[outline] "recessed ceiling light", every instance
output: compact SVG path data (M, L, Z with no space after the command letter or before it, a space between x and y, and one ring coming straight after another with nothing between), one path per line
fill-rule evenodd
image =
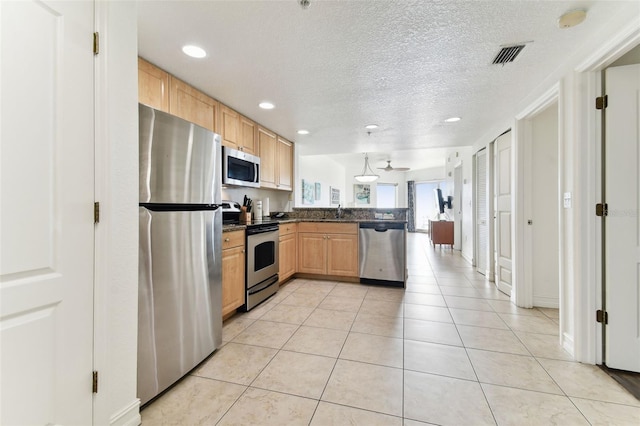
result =
M378 127L378 125L374 124L369 124L364 127L369 130L377 129Z
M183 54L184 53L189 56L195 58L203 58L207 55L205 50L197 46L191 45L186 45L182 47Z
M448 123L456 122L461 120L461 118L459 117L451 117L444 120L444 121Z
M296 132L300 135L308 135L310 132L309 131L304 129L301 129Z
M273 103L265 101L264 101L260 103L259 102L259 107L263 109L269 110L275 108L275 106Z

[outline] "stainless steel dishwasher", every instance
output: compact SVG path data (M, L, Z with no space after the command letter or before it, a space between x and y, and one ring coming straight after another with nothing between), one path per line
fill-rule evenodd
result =
M404 287L406 279L406 223L361 222L359 228L359 267L361 283L376 284Z

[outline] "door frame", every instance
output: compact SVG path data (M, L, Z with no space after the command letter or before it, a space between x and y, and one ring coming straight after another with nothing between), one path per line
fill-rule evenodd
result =
M577 361L595 364L603 364L603 335L601 325L595 321L595 311L602 308L602 298L603 284L601 266L602 260L602 230L601 221L594 215L594 207L597 202L601 202L602 177L601 152L603 127L600 114L593 106L595 98L602 93L602 71L623 55L640 43L640 24L637 20L624 27L589 57L577 66L571 80L562 88L559 107L562 112L559 122L560 127L566 121L565 131L571 133L574 152L579 153L577 165L577 173L582 183L583 198L575 199L573 217L579 224L573 224L573 246L581 250L575 250L574 261L575 271L572 282L568 283L573 288L573 299L565 303L572 303L574 307L573 321L575 342L562 341L563 345L572 353ZM576 110L569 111L563 104L565 97L568 104L572 104ZM566 330L566 322L561 313L560 320L562 331ZM558 140L562 151L569 140ZM561 290L565 285L565 276L561 274ZM563 176L563 170L559 170L559 175ZM577 285L578 281L584 285Z
M463 211L462 207L463 183L463 175L462 160L454 166L453 173L453 180L454 184L453 199L454 223L454 244L453 248L462 252L463 238Z
M532 269L529 262L533 254L532 228L527 225L527 218L531 218L533 206L532 199L533 178L532 173L532 149L533 137L531 119L550 106L559 101L560 93L560 83L556 83L528 107L516 115L514 125L513 152L515 178L514 217L515 250L514 257L514 280L512 300L520 307L529 308L533 307L533 278ZM562 159L561 140L563 133L560 118L558 124L558 162L559 176L562 166ZM559 235L563 235L563 224L560 220L559 227ZM558 179L558 193L562 193L561 179ZM558 250L562 253L562 241L560 237ZM562 210L559 204L558 217L561 217ZM562 291L560 291L560 306L562 306ZM559 267L562 268L563 263L561 258ZM557 108L560 112L560 104Z

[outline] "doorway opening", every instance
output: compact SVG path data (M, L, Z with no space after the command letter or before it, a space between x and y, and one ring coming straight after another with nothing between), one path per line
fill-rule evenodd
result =
M416 232L422 232L426 233L430 232L429 225L429 220L437 220L439 212L439 208L437 199L434 195L436 189L442 189L443 180L435 180L437 181L420 182L416 183L415 187L416 199L416 225Z

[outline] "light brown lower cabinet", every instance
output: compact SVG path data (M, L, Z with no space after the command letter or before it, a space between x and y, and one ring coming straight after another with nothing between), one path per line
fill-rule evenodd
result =
M226 232L222 234L222 313L223 317L234 311L245 303L245 230Z
M358 225L354 223L337 223L303 222L298 224L298 272L312 274L351 277L359 277L358 236Z
M279 248L279 281L282 283L296 273L297 269L297 223L286 224L280 225Z

